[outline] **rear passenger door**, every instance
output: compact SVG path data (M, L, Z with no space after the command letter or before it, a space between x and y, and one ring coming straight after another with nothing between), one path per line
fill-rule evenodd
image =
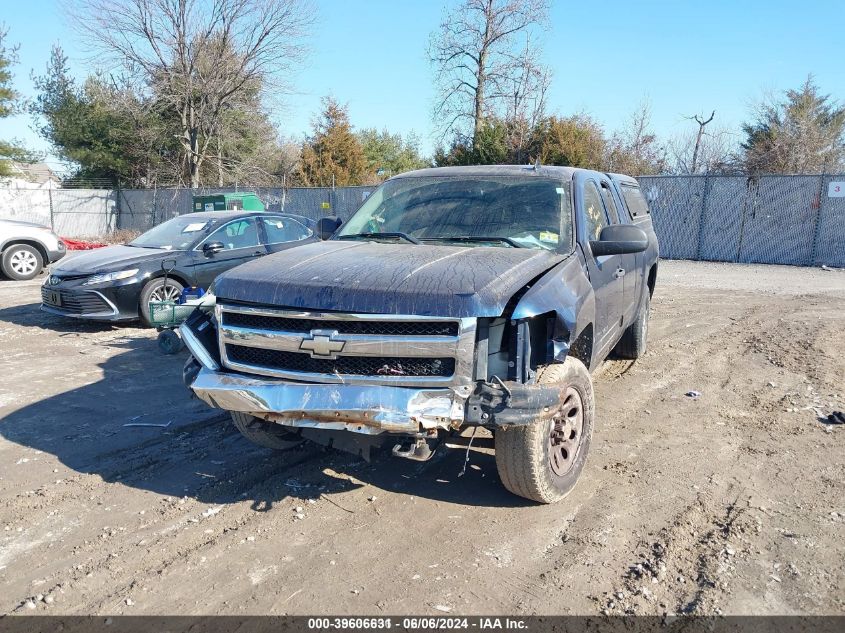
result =
M639 300L638 291L640 287L638 283L641 276L641 268L638 264L638 253L620 255L620 268L618 272L623 278L624 297L621 304L622 328L627 327L634 319ZM608 210L611 224L628 223L627 212L617 194L614 186L608 179L602 179L600 183L602 198Z
M610 223L606 207L601 195L599 181L592 178L582 176L575 182L578 193L578 208L580 216L579 229L579 237L584 253L591 284L594 290L596 305L596 322L594 327L597 351L603 352L619 331L621 318L624 293L623 276L618 272L622 267L622 255L613 255L594 257L589 244L590 240L598 240L602 229Z

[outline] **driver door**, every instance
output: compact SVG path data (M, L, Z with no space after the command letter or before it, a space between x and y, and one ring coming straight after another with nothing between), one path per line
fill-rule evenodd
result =
M234 267L249 260L267 253L266 248L260 242L257 224L254 218L248 217L234 220L223 225L212 233L200 244L196 248L194 254L194 271L198 286L207 290L217 276ZM203 252L203 246L216 242L221 242L224 246L223 250L210 254Z
M594 331L596 336L596 350L603 354L620 329L624 294L624 284L622 276L619 272L622 267L622 255L593 256L589 241L598 240L602 229L611 223L599 188L599 183L591 178L582 178L577 186L579 211L581 215L579 234L587 266L589 278L594 291L596 310Z

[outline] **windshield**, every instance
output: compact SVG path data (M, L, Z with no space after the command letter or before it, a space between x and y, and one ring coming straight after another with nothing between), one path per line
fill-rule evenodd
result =
M572 238L572 223L570 209L569 183L533 176L504 177L500 176L454 177L421 177L401 178L387 182L373 193L337 234L337 239L382 239L396 241L451 244L473 246L523 247L554 250L570 250Z
M192 217L188 215L171 219L149 230L130 242L129 246L148 248L158 248L170 250L187 250L200 236L204 235L206 230L218 221Z

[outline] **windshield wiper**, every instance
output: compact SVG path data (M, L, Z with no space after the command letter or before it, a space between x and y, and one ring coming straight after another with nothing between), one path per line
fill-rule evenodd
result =
M357 238L379 238L383 237L394 238L399 238L414 244L420 244L420 240L401 232L387 232L379 233L369 232L367 233L352 234L337 236L339 240Z
M506 237L492 236L454 236L449 237L425 238L425 241L442 241L465 242L499 242L507 244L514 248L526 248L514 240Z

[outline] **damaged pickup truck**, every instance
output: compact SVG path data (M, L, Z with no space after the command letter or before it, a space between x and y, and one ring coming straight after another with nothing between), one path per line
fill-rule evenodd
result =
M213 314L195 313L180 330L193 356L185 367L185 382L207 404L230 412L236 426L249 440L282 450L308 439L368 456L370 448L389 441L396 456L420 460L429 458L444 435L481 426L493 431L496 463L502 484L513 493L545 504L560 500L572 489L585 463L596 417L591 372L612 352L634 360L646 351L650 299L656 283L658 247L646 201L635 178L579 169L535 165L425 169L393 177L373 192L346 224L327 217L318 224L322 240L250 262L222 274L215 282L216 305Z

